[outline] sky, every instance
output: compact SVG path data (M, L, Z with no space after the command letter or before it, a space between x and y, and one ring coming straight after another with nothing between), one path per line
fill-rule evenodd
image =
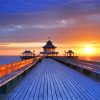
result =
M0 0L0 55L19 55L25 50L35 50L37 54L38 53L42 50L41 46L42 47L48 39L48 37L51 37L51 39L58 48L57 49L62 55L65 50L71 49L75 51L76 55L84 55L84 49L85 49L87 45L92 48L94 52L93 55L100 55L100 0Z

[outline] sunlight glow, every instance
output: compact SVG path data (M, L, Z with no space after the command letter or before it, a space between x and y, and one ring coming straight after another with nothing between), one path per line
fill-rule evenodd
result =
M90 45L86 45L84 48L84 54L94 54L94 48Z

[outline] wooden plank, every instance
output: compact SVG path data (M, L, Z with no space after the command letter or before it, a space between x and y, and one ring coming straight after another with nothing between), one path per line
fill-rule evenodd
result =
M78 85L79 83L78 84L75 83L75 84L74 84L74 81L73 81L73 84L74 84L73 87L74 85ZM74 91L77 88L75 87ZM69 77L71 73L69 73ZM67 79L69 79L68 77L66 77ZM87 94L84 92L85 95ZM63 74L64 74L64 71L63 71ZM74 78L76 82L76 79ZM80 88L81 90L82 88ZM62 75L59 75L62 76ZM84 87L84 88L86 88ZM75 72L76 72L76 71ZM67 73L68 74L68 73ZM74 74L73 74L74 75ZM73 76L74 77L74 76ZM79 76L78 76L79 77ZM65 79L65 78L64 78ZM70 79L71 80L71 79ZM81 81L80 81L81 82ZM91 87L92 88L92 87ZM87 92L88 93L88 92ZM88 96L87 97L88 97Z
M28 82L28 79L31 78L31 74L29 74L27 78L26 78L18 85L17 89L14 90L13 93L9 94L12 95L12 100L16 98L20 98L21 93L25 93L23 92L25 89L27 84L31 82ZM33 75L33 77L34 75L33 80L35 76L37 72L37 70L36 72L37 68L36 66L32 72L34 73ZM11 98L8 99L11 100ZM25 86L25 84L26 84L26 85ZM28 88L27 87L27 89L28 89ZM9 95L9 97L10 97L10 96Z
M54 84L51 72L52 71L54 70L50 69L49 70L49 81L51 85L51 89L52 95L53 100L57 100L57 95Z
M36 78L36 82L35 80L34 84L31 84L32 86L30 93L29 99L32 100L33 100L34 96L36 92L37 87L41 76L41 68L38 66L40 68L37 72L37 74L38 76L34 78Z
M42 79L41 75L42 76L43 75L43 71L41 67L40 69L41 69L39 80L37 84L38 84L33 98L35 99L33 100L38 100L39 98L39 93L41 85Z
M100 83L87 77L80 73L72 69L65 67L66 66L54 60L50 59L45 59L35 67L30 74L26 76L26 78L22 80L22 81L16 88L13 92L9 94L7 100L99 100L100 96Z
M47 79L48 83L47 81L48 85L47 83L48 87L48 92L47 90L48 96L48 100L52 100L53 99L51 86L50 79L50 68L48 67L47 72L48 74L47 75Z

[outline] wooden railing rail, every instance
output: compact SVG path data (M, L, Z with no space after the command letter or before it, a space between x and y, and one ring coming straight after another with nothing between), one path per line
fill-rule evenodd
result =
M100 70L100 64L99 64L95 62L96 63L86 61L84 60L85 61L80 60L66 59L63 57L58 57L58 59L65 61L68 63L78 66L88 69L93 70Z
M1 65L0 68L0 78L1 78L7 75L20 69L30 64L37 59L35 59L34 57L34 59L30 59L21 61L8 64Z

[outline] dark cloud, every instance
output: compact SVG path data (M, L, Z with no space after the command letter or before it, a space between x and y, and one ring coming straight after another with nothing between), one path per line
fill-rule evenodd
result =
M66 10L71 10L69 11L74 10L76 12L78 10L89 10L93 9L98 8L100 7L100 1L98 0L12 0L14 1L10 0L0 0L0 12L4 12L2 13L7 12L5 13L11 12L15 13L15 12L19 13L20 12L33 12L42 11L46 11L51 9L55 9L54 10L59 7L62 8L64 8Z

